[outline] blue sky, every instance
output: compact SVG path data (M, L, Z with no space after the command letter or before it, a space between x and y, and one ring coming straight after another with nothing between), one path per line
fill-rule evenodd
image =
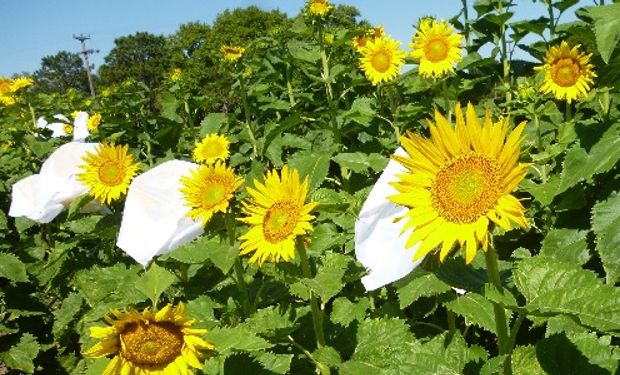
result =
M90 59L97 69L103 62L103 58L113 47L115 38L141 31L166 35L173 34L181 24L192 21L212 23L217 15L226 9L256 5L266 10L278 9L293 17L304 7L305 0L188 0L178 1L142 0L0 0L0 10L3 20L0 24L0 76L23 72L32 72L40 67L41 58L65 50L75 52L80 50L79 42L72 38L73 34L90 34L92 39L88 41L88 47L101 50ZM347 4L357 6L362 16L373 24L383 24L387 33L402 41L401 46L406 50L418 18L429 15L439 18L451 18L461 10L461 0L331 0L335 4ZM519 0L515 15L516 19L537 18L546 14L546 8L542 3L529 0ZM561 20L565 22L574 19L574 7L566 12ZM581 5L592 5L592 1L581 0Z

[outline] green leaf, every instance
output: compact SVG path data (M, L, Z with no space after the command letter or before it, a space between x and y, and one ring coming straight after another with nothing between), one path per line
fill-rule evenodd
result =
M283 307L270 306L259 310L244 322L244 326L254 333L259 334L264 337L280 337L286 340L286 335L290 334L296 326L295 320L296 318L296 312L291 308L287 309Z
M78 198L73 200L70 204L68 209L67 220L70 220L76 216L88 203L93 202L93 197L88 194L83 194L83 195L78 197Z
M559 262L551 258L537 256L519 261L513 271L514 283L527 300L526 308L532 314L538 314L545 317L550 314L567 314L575 317L584 325L606 332L616 332L620 330L620 290L611 286L603 284L594 272L583 269L577 265Z
M182 117L176 113L178 106L178 101L172 93L168 92L164 92L158 96L158 100L161 110L160 115L164 118L178 123L182 123L183 121Z
M215 133L220 133L224 124L226 124L227 120L226 114L222 113L210 113L200 122L200 137L204 137L208 134Z
M285 374L289 372L291 363L293 356L292 354L276 354L268 352L255 352L251 355L261 364L261 366L265 369L274 373L279 374Z
M34 373L35 368L33 361L39 353L40 347L34 336L29 333L25 333L21 337L18 343L7 351L3 353L0 353L0 359L10 368L23 371L27 373Z
M153 305L156 305L161 294L169 287L173 284L176 279L174 275L164 268L152 262L151 265L147 271L134 284L136 288L152 301Z
M340 165L349 169L357 173L366 173L369 168L377 172L383 171L387 165L389 159L377 153L366 154L361 152L356 152L352 153L341 153L334 156L333 160Z
M572 147L567 153L564 160L560 185L557 192L558 194L565 191L582 180L588 180L595 174L607 172L614 167L620 158L620 139L617 126L613 126L606 131L597 143L593 145L589 152L578 146Z
M296 154L288 160L289 166L298 170L302 179L308 177L310 191L311 190L318 188L325 179L328 173L331 156L326 153L320 154L316 154L310 151L303 151Z
M318 268L316 276L311 279L302 279L302 283L309 287L310 289L320 297L322 302L326 302L331 298L338 294L339 292L344 286L342 279L348 266L350 259L348 256L342 254L331 252L327 252L321 258L321 264Z
M52 331L56 339L60 341L60 338L71 329L70 323L74 320L76 316L80 311L83 304L83 298L80 293L74 293L69 294L63 301L59 309L54 312L54 321Z
M592 209L592 229L596 236L596 249L602 261L606 274L606 280L607 284L614 285L620 275L620 215L617 214L620 212L620 194L615 192L605 200L594 205Z
M347 123L354 122L363 126L369 126L374 118L375 118L376 112L375 108L376 104L376 100L371 98L360 98L356 98L353 102L350 109L342 114L344 121L345 126Z
M95 306L99 305L101 301L123 301L124 305L143 301L143 297L142 293L136 290L133 286L138 279L138 272L142 267L136 265L130 268L126 268L124 264L117 264L111 267L104 267L94 266L90 269L79 271L75 278L75 284L82 293L90 306Z
M264 339L255 335L250 329L243 327L225 327L217 328L217 327L210 330L205 337L207 341L214 344L217 351L222 354L231 353L237 351L256 351L270 348L272 345Z
M466 293L465 295L461 296L454 300L444 303L445 307L451 311L465 318L466 324L474 324L487 330L497 335L493 304L478 293ZM510 312L507 312L509 317Z
M613 358L612 350L609 345L605 345L598 341L596 337L586 333L575 336L571 339L565 335L561 334L555 334L540 341L536 346L536 354L541 367L547 374L565 374L569 375L588 374L599 374L601 375L615 373L618 363L617 359Z
M401 310L417 301L421 297L428 297L438 295L446 292L451 289L449 285L443 281L439 279L435 273L424 271L418 271L416 270L409 276L402 280L395 283L397 291Z
M28 282L28 276L26 272L26 268L24 263L12 254L6 253L0 253L0 276L16 282Z
M553 175L543 184L536 184L530 181L525 181L521 186L522 189L530 193L535 199L539 201L542 205L547 206L552 203L556 195L557 197L559 187L561 182L559 175Z
M319 49L315 45L297 40L289 40L287 43L287 47L290 53L293 58L297 59L311 63L315 63L321 58Z
M366 298L362 298L357 302L352 302L345 297L338 297L333 301L332 310L330 317L331 321L337 324L339 324L345 327L349 326L354 320L362 321L366 315L366 311L370 308L370 301Z
M587 248L587 237L588 231L582 230L562 228L554 228L548 232L542 243L540 254L564 262L578 264L584 264L591 258Z
M586 11L593 21L594 25L594 32L596 36L596 40L597 48L604 62L608 64L614 50L616 49L620 40L620 3L616 3L603 6L591 7L587 7Z
M547 375L548 373L543 370L538 361L536 349L534 346L529 345L527 346L517 346L514 350L511 356L511 362L513 373L513 375Z

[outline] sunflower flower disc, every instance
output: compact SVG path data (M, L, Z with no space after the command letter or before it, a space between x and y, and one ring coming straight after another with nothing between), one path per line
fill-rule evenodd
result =
M360 65L366 76L374 86L393 80L399 73L401 67L404 63L405 52L399 49L400 42L394 40L388 36L382 36L371 40L367 40L364 46L360 51L362 55L360 59Z
M245 52L245 48L238 46L221 45L220 50L224 56L224 59L228 62L233 63L240 59L243 55Z
M313 15L320 17L324 17L333 7L327 0L310 0L308 6L309 12Z
M463 40L463 35L454 32L454 28L445 21L438 22L433 19L425 19L420 22L418 30L409 46L412 48L411 56L415 59L419 61L419 74L424 77L431 78L440 78L450 72L454 72L454 64L458 63L462 59L461 52L461 47Z
M578 98L587 96L590 87L596 74L593 70L593 65L589 63L591 55L580 52L578 44L571 48L565 40L560 45L549 48L544 60L545 64L534 69L545 71L545 80L539 91L545 94L553 93L558 100L565 100L569 103Z
M185 200L187 206L192 208L188 211L187 215L194 220L202 220L203 226L207 224L216 212L226 212L234 193L241 185L243 180L235 175L234 171L231 167L227 167L224 163L218 161L212 165L203 165L190 171L190 175L181 177L181 186L180 190Z
M526 175L528 164L518 163L522 133L526 122L520 124L508 135L508 121L504 118L493 124L488 110L483 125L479 120L472 105L468 104L465 117L458 103L455 109L456 127L452 127L448 120L436 110L434 123L429 120L430 140L411 133L401 137L401 143L408 156L395 155L391 157L403 166L408 172L398 175L399 180L392 184L399 193L388 197L392 202L410 208L401 218L407 220L401 232L414 228L406 243L407 249L419 243L414 259L418 260L441 245L440 260L444 260L457 242L465 252L466 264L473 260L480 245L486 252L489 241L489 225L493 222L505 230L511 230L513 222L525 229L529 226L524 215L525 208L511 193Z
M294 258L295 244L295 238L299 235L303 235L313 230L310 221L315 217L309 214L317 205L313 202L305 204L308 188L307 177L302 183L298 171L284 166L279 174L274 170L266 174L264 184L254 180L255 188L247 188L252 200L243 202L243 211L247 216L238 220L250 225L249 231L241 237L240 254L254 253L248 262L262 264L266 259L276 263L282 260L287 261Z
M226 160L229 156L229 141L225 136L216 134L209 134L202 139L201 141L196 143L193 153L193 158L196 162L209 164L214 162L217 160Z
M103 371L103 375L124 374L163 374L167 375L188 374L191 368L201 368L201 350L210 350L215 347L201 338L207 331L203 329L191 328L195 321L189 319L185 316L183 303L179 303L175 308L169 304L154 314L148 309L144 309L141 313L133 309L128 312L117 310L112 310L112 316L104 318L110 326L104 327L90 327L90 337L103 340L82 353L89 357L98 358L115 355Z
M102 144L97 147L94 153L87 152L83 159L84 164L81 165L82 172L77 175L78 180L90 188L90 194L100 202L108 204L119 199L122 194L125 194L133 177L137 174L138 169L138 165L134 163L132 155L128 153L128 146L119 146Z

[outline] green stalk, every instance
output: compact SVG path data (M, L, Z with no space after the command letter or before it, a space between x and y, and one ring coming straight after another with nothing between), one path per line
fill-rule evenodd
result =
M467 52L471 46L470 35L470 29L468 13L468 9L467 0L461 0L462 4L463 4L464 20L464 30Z
M507 357L504 363L504 374L510 374L510 355L512 351L512 347L510 345L507 326L507 317L504 309L500 304L493 302L494 313L496 326L499 354L502 355L506 353ZM489 247L489 249L484 253L486 262L488 279L500 290L503 288L500 277L498 265L498 259L497 254L493 247Z
M244 82L244 80L241 73L239 75L239 80L243 106L244 107L245 121L244 125L249 135L253 150L253 157L255 158L257 155L257 143L253 132L251 126L251 112L249 107L247 95L247 91Z
M568 122L572 121L572 114L570 104L567 100L566 102L565 113L565 121Z
M313 292L309 289L310 295L310 301L314 331L316 338L318 348L325 346L325 341L322 323L323 319L322 312L319 307L317 298ZM298 254L299 252L302 273L305 278L313 278L308 257L302 237L298 237L296 240L296 247Z
M244 278L245 273L239 257L237 256L234 263L235 278L237 286L241 295L241 301L244 314L248 316L252 314L252 306L249 299L249 294L248 290L247 285ZM230 246L235 246L235 223L234 218L231 212L227 212L225 216L225 222L227 230L228 238Z
M329 78L330 74L329 64L325 48L325 43L323 35L322 24L319 23L318 28L318 35L320 52L322 64L322 75L325 85L326 95L330 112L330 119L335 142L336 144L341 144L341 137L337 122L336 115L336 110L333 93L330 80Z
M549 41L551 42L555 37L555 20L553 8L552 0L546 0L547 7L549 19L550 38Z
M501 36L500 36L502 60L503 72L502 80L506 91L506 103L511 102L510 81L510 60L508 54L507 48L506 33L506 25L504 21L501 26ZM499 0L498 5L498 12L500 16L504 14L503 4L503 0Z
M448 93L447 82L446 84L447 78L443 78L442 80L441 78L441 88L443 95L445 103L445 113L448 120L450 120L451 116L451 110L449 97Z

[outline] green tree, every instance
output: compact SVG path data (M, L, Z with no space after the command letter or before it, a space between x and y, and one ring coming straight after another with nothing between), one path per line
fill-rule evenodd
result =
M86 92L89 92L89 88L87 76L84 67L83 62L79 54L66 51L60 51L57 54L43 57L41 61L41 67L33 73L35 82L33 89L40 92L49 93L64 93L67 89L72 88Z
M127 36L120 37L115 40L115 46L104 59L105 63L99 68L99 73L102 85L106 85L117 84L129 79L140 81L145 83L149 88L154 89L158 87L170 69L171 63L171 54L170 49L167 44L167 40L165 36L151 34L147 32L137 32L136 34Z

